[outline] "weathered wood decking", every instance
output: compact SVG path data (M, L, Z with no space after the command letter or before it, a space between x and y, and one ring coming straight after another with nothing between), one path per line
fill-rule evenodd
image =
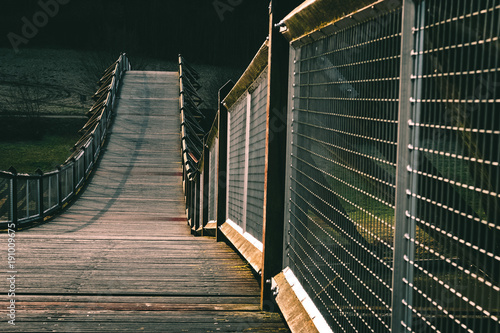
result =
M259 312L259 287L248 266L226 245L210 239L192 237L186 223L181 182L178 98L178 73L154 72L128 72L125 78L109 143L91 182L82 195L68 210L51 222L16 234L17 263L16 292L16 326L8 325L6 312L8 287L4 277L1 283L2 317L0 331L26 332L55 331L60 332L103 331L220 332L272 332L287 331L279 315ZM3 268L7 270L7 257L2 253ZM5 234L0 236L6 250L7 238Z

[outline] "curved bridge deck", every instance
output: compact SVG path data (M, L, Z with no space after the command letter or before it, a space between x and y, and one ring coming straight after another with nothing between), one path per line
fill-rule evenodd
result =
M16 266L16 326L8 325L6 314L0 331L38 332L43 331L76 332L85 331L238 332L278 332L286 329L279 315L259 312L259 287L248 266L228 246L209 239L192 237L186 222L182 189L179 134L178 73L131 71L125 75L110 139L103 157L89 185L78 200L68 210L51 222L16 234L17 261ZM2 290L7 291L6 281L1 281ZM5 244L7 236L2 234Z

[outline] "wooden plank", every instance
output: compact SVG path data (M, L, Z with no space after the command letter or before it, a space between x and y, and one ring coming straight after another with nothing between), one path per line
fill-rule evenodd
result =
M227 239L235 248L246 260L252 267L255 272L260 274L262 269L262 252L257 248L248 240L236 230L228 223L224 223L220 229L221 231Z
M315 325L286 279L284 273L282 272L273 278L278 288L278 293L276 297L276 301L282 312L284 317L292 332L305 332L314 333L318 331Z

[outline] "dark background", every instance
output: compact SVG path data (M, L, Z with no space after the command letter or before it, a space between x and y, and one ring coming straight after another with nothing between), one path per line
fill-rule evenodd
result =
M47 24L39 29L39 33L26 44L21 45L19 49L36 47L65 48L88 50L98 50L129 53L131 57L138 56L147 56L176 61L176 54L181 53L192 62L218 65L241 66L246 67L268 35L268 22L269 0L217 0L221 3L228 5L232 10L223 12L222 20L214 6L214 0L182 0L177 1L165 0L70 0L68 4L60 5L59 13L48 20ZM0 5L0 46L12 48L7 35L12 32L22 37L23 16L33 23L33 16L42 9L36 0L3 0ZM285 5L293 8L303 2L298 0L288 0ZM56 0L40 0L46 2Z

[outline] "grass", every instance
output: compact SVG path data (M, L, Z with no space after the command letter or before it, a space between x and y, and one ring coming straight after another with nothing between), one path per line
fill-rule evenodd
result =
M38 168L45 172L53 171L56 167L64 162L70 154L71 147L75 144L78 139L78 135L63 135L52 134L43 136L42 140L23 140L6 142L2 142L0 146L0 170L6 170L13 166L20 173L34 173Z
M40 135L34 138L27 139L28 135L22 130L26 128L21 120L5 119L0 119L0 155L0 170L8 170L12 165L20 173L34 173L38 168L45 172L53 171L59 165L65 162L71 153L70 150L80 137L78 131L83 125L86 119L60 119L56 118L42 119L38 122Z

